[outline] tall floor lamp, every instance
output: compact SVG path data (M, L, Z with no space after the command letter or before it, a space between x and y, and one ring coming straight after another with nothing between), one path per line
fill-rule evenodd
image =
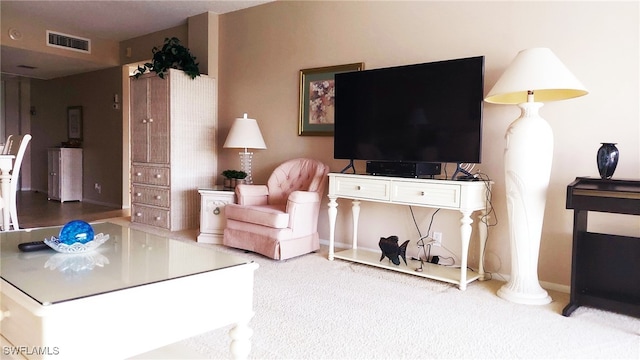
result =
M242 171L247 173L245 180L245 184L253 184L252 174L251 170L252 166L252 159L253 153L248 151L249 148L258 149L266 149L266 145L263 138L256 120L248 118L246 112L243 118L236 118L230 130L223 147L226 148L243 148L244 152L239 152Z
M511 275L509 281L499 289L497 295L511 302L534 305L548 304L552 300L547 292L540 286L537 272L541 233L548 185L550 176L553 153L553 134L550 125L538 115L538 109L543 106L543 102L570 99L588 94L587 90L580 82L548 48L533 48L520 51L512 62L485 98L485 102L499 104L517 104L521 109L521 116L509 125L505 135L506 142L504 156L506 194L511 251Z

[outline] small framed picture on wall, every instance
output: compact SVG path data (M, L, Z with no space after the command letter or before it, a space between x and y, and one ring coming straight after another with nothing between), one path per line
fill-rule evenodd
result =
M364 63L354 63L349 64L300 70L299 76L300 84L300 105L299 128L299 136L332 136L334 132L334 111L335 89L335 74L343 72L360 71L364 69Z
M82 110L82 106L72 106L67 108L68 126L68 137L69 141L75 140L76 141L82 141L83 135L83 121L82 117L83 115Z

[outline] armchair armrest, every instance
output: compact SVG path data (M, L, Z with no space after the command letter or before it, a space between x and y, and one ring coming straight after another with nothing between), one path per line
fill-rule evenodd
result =
M289 196L288 201L294 202L297 203L308 203L319 202L319 195L317 192L313 191L303 191L299 190L292 192Z
M235 191L237 199L237 203L240 205L266 205L268 202L268 189L266 185L256 185L240 184L236 186Z
M286 211L289 215L289 226L295 236L302 236L310 234L317 231L317 225L320 202L320 196L317 192L311 191L294 191L289 195L287 203Z

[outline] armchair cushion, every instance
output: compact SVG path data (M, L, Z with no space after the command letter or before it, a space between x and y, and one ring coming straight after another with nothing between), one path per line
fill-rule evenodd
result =
M280 229L287 228L289 224L289 215L283 206L277 205L251 206L243 206L232 204L228 204L225 208L226 218L239 221L246 223L250 223Z

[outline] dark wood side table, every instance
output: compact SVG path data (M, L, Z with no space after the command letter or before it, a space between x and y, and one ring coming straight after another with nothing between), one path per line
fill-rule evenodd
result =
M640 180L605 180L597 178L579 177L567 187L566 209L574 209L572 268L570 302L563 310L562 315L569 316L578 306L587 306L616 312L640 318L640 238L588 232L587 227L588 212L592 211L634 215L640 215Z

